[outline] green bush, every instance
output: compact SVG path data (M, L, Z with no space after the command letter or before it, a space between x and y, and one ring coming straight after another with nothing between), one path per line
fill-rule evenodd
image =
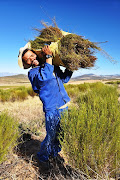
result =
M3 102L11 100L10 99L10 92L8 91L0 90L0 101Z
M27 99L27 98L29 95L33 97L37 94L32 90L32 89L31 87L25 88L27 87L21 86L17 88L12 88L4 90L2 89L0 89L0 101L2 102L11 101L13 102L17 100L21 101L22 99L22 101L26 99Z
M120 81L108 81L110 82L106 82L106 84L116 84L114 85L118 84L116 85L120 84Z
M18 90L15 92L16 96L16 100L25 100L28 96L27 90L26 89L24 90L20 91L22 90Z
M75 102L77 97L78 97L80 93L84 93L88 91L90 89L89 84L90 83L85 83L83 84L76 85L68 84L70 85L65 85L65 88L68 94L74 101Z
M31 96L33 97L37 95L36 94L31 87L28 87L27 89L27 93Z
M0 114L0 163L4 161L6 159L6 155L16 146L18 137L19 137L18 124L12 117L8 116L8 114L7 113L4 113Z
M64 152L67 156L72 165L78 168L84 172L88 175L96 179L95 175L98 174L103 178L107 176L107 175L115 176L116 171L120 166L120 110L119 112L120 106L118 100L118 95L117 91L115 87L108 86L101 83L97 83L89 85L93 88L91 90L84 94L79 93L79 97L77 98L78 108L73 108L69 111L67 116L62 117L61 123L64 133L64 138L61 142ZM91 167L92 171L89 171ZM92 172L97 172L95 173Z
M77 85L72 85L68 84L70 85L65 85L65 88L68 94L71 98L76 98L77 96L78 93L79 95L79 89Z
M104 84L100 82L95 82L97 83L89 83L89 86L91 90L94 89L99 89L100 88L101 89L104 85Z

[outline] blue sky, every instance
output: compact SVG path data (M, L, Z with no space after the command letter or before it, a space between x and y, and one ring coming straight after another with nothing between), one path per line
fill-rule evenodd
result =
M23 0L19 1L15 0L0 0L0 61L1 63L0 68L0 72L21 73L27 73L27 70L23 70L19 68L17 61L18 51L19 53L19 48L24 46L30 39L34 39L37 33L32 29L36 27L39 28L43 28L40 22L42 20L49 23L51 26L52 22L51 19L55 16L57 24L60 29L81 35L93 42L102 42L107 41L109 42L101 44L102 48L118 62L116 64L112 63L102 55L98 53L96 55L98 59L96 63L94 68L88 70L84 69L79 70L74 72L74 76L84 74L93 73L98 75L103 74L103 75L116 74L120 74L120 0L68 0L62 0L58 1L54 0Z

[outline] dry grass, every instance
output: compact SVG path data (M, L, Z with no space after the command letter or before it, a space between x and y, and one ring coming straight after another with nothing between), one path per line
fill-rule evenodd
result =
M45 121L42 104L38 96L33 97L29 96L28 99L27 99L23 101L7 102L3 102L5 103L0 102L0 112L5 111L7 111L8 114L18 120L20 125L21 130L27 133L31 133L37 135L39 135L45 137L46 134L44 121Z
M104 179L99 177L99 174L96 179L91 178L84 173L78 170L79 169L73 169L70 165L66 165L68 164L62 162L58 163L54 161L51 162L51 166L50 169L44 170L34 158L33 156L25 158L26 157L19 156L15 154L12 154L5 163L1 164L0 167L0 179L5 180L88 180L86 179L95 180L108 180L106 177L106 179ZM116 179L110 178L109 180L115 180Z
M21 157L16 156L18 155L13 154L10 158L7 159L9 160L4 163L0 165L0 171L1 175L0 179L9 180L7 179L12 180L24 180L22 179L27 180L32 180L37 179L35 180L39 179L40 176L39 175L34 168L34 166L33 168L30 160L28 163Z
M78 84L91 83L101 82L104 83L104 81L100 80L77 80L79 81L75 80L77 81L72 80L67 83L68 84L73 84L77 85Z
M45 44L50 45L50 49L51 47L51 42L55 42L54 45L52 45L53 59L53 63L55 63L55 64L61 59L63 66L64 66L70 70L74 71L80 68L86 68L93 67L97 58L96 57L94 54L94 52L99 51L101 51L101 49L98 44L90 41L82 36L71 33L65 32L59 29L55 23L55 27L51 26L49 26L45 23L43 23L43 24L45 28L41 29L35 28L36 31L37 29L38 35L35 39L30 41L31 42L31 46L33 50L41 49ZM42 60L44 63L44 58L45 57L41 58L41 54L39 58L40 62L39 62L40 64ZM59 58L55 59L56 55L58 57L59 55ZM57 61L57 62L54 61L58 60ZM56 45L57 43L57 47Z
M84 174L84 173L77 171L79 170L72 169L72 167L67 165L67 164L60 162L62 163L58 163L54 161L50 163L52 164L51 165L50 169L46 170L39 166L38 162L33 159L33 156L27 159L13 154L6 162L0 165L0 179L5 180L67 180L87 180L87 179Z
M78 84L91 83L101 82L101 83L105 84L111 80L98 80L100 79L96 80L98 79L94 80L93 79L89 80L91 79L87 80L75 80L71 79L67 84ZM118 80L113 80L116 81Z
M43 121L44 117L42 106L42 104L40 100L39 101L39 97L36 96L33 98L29 96L30 97L26 100L22 101L11 102L7 102L1 103L0 101L0 111L5 111L5 110L12 116L18 119L19 119L20 124L21 123L28 123L34 120L36 120L41 119L39 120Z

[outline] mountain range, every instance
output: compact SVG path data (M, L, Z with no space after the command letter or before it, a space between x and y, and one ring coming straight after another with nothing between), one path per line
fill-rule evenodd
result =
M19 74L17 73L13 73L5 72L1 72L0 75L0 77L11 76Z
M102 75L88 74L83 74L85 75L81 75L73 78L71 79L75 81L84 80L101 80L106 79L104 80L113 79L120 79L120 74L110 75ZM7 73L0 73L0 77L9 77L14 78L12 77L17 78L19 79L20 78L26 79L27 77L27 75L25 74L21 74L9 73L5 72Z
M101 75L89 74L86 74L72 78L74 80L78 80L76 81L83 80L102 80L115 79L120 79L120 74L110 75Z

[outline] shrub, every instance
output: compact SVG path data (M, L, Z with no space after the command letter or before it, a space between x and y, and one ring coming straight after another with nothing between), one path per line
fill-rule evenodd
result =
M92 90L84 94L79 94L77 101L79 108L73 108L69 111L68 116L62 117L61 123L64 133L64 138L61 142L64 152L67 156L72 165L80 169L88 175L92 176L94 179L96 174L99 174L101 178L105 178L105 176L115 176L116 171L119 167L120 161L120 114L119 110L120 106L118 102L118 94L116 88L114 87L104 85L100 83L91 84ZM92 171L89 171L91 167ZM97 172L95 173L92 172Z
M29 95L33 97L37 94L33 91L31 87L25 88L27 87L21 86L17 88L5 89L7 90L0 89L0 101L2 102L11 101L13 102L17 100L21 101L22 99L22 101L25 100L28 96Z
M89 83L85 83L83 84L76 85L68 84L70 85L65 85L65 88L68 94L71 98L73 98L74 101L76 101L76 99L79 95L80 93L84 93L88 91L90 88L89 87Z
M100 82L95 82L97 83L89 83L89 86L91 90L93 89L96 90L94 89L99 89L100 88L101 89L104 85L104 84Z
M29 95L33 97L37 95L30 86L28 89L27 87L27 92Z
M19 136L18 127L18 123L11 117L7 115L9 114L5 113L1 113L3 114L0 114L0 163L4 161L6 158L6 156L8 153L9 152L14 148L17 143L17 140Z
M108 81L110 82L106 82L106 84L116 84L114 85L118 84L116 85L120 84L120 81Z
M79 94L79 90L78 85L74 85L68 84L70 85L65 85L65 88L68 94L71 98L75 98L75 100L78 94Z
M2 90L0 90L0 101L2 102L9 101L10 97L10 92Z
M85 84L80 84L79 83L78 88L80 92L84 92L90 89L90 84L88 83L83 83Z
M16 93L16 99L19 100L25 100L28 96L27 90L26 89L24 90L20 91L22 90L16 90L15 95Z

